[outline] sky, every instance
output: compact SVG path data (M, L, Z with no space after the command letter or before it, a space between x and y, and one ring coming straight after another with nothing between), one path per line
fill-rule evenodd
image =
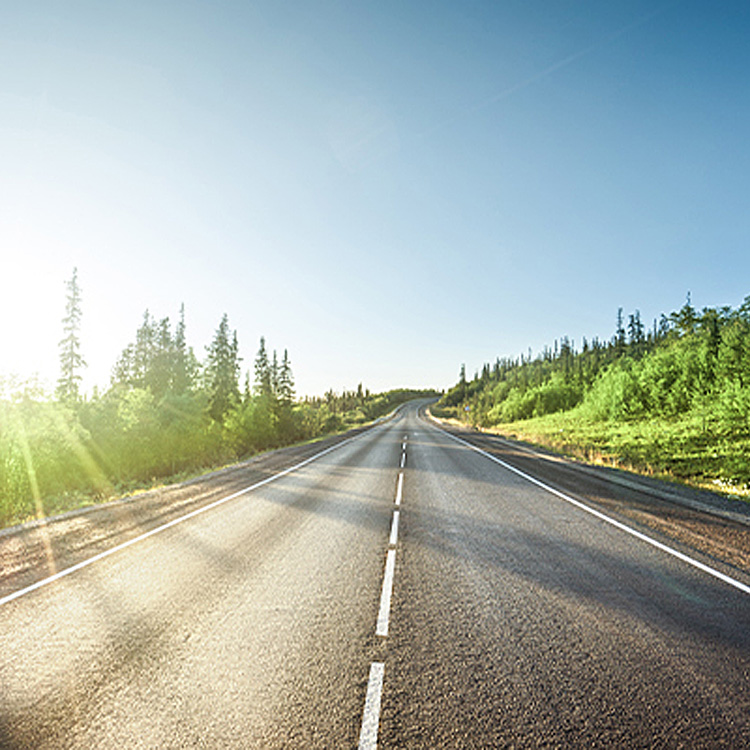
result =
M184 302L188 342L201 359L224 313L237 332L244 369L251 368L261 335L273 351L288 349L299 395L318 395L331 388L451 387L463 362L470 376L485 363L554 345L555 338L612 337L619 306L649 322L682 306L689 291L695 307L739 305L750 292L750 10L748 2L552 0L428 2L130 0L126 3L29 0L0 8L0 375L38 376L55 385L67 281L76 267L82 295L84 387L107 387L112 366L134 336L145 310L175 323Z

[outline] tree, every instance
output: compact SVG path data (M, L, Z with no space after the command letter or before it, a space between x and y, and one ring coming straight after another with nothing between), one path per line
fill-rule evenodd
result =
M180 317L176 328L173 345L174 347L174 353L172 385L173 389L176 394L182 394L188 391L191 385L190 356L186 341L185 310L184 302L180 308Z
M206 347L207 351L206 373L206 383L209 399L209 413L215 421L222 421L229 409L238 404L240 400L238 380L239 376L239 363L237 335L235 330L230 336L228 317L225 313L210 345Z
M274 348L271 364L271 390L274 398L278 398L279 392L279 378L280 376L278 358L276 350Z
M265 338L261 336L259 349L255 361L255 385L256 395L269 396L273 396L272 377L271 370L265 344Z
M626 347L626 335L623 323L623 308L619 307L617 314L617 326L614 341L615 356L618 358L624 355Z
M288 352L285 348L278 372L277 400L277 410L278 418L277 427L279 435L282 441L287 442L293 439L297 431L296 429L293 409L294 395L294 381Z
M169 318L163 318L155 329L155 337L152 357L145 380L147 386L158 400L172 390L174 374L175 351Z
M710 308L705 308L699 322L699 333L702 340L701 354L702 364L702 383L704 395L713 389L717 378L717 370L719 362L719 355L722 339L722 330L726 325L729 319L729 311Z
M147 309L144 314L142 322L136 332L135 342L130 344L123 350L112 371L112 384L127 388L148 388L158 401L168 395L182 396L190 393L197 379L199 365L192 348L187 346L185 332L185 320L184 305L181 305L179 320L173 335L169 318L165 317L157 323Z
M64 338L59 342L60 360L60 375L57 385L56 393L59 400L68 403L74 403L80 401L80 386L81 376L80 371L86 364L81 354L80 336L81 313L81 294L77 276L77 268L73 268L72 278L66 283L67 291L65 315L63 322Z
M679 311L671 314L670 321L674 326L680 336L684 336L694 333L698 321L698 317L692 304L690 291L688 291L685 304Z
M136 340L134 348L134 354L132 380L133 387L145 387L147 378L154 358L157 333L157 326L148 309L144 312L143 321L136 333Z
M641 320L640 311L636 309L635 313L629 316L628 329L629 343L631 350L637 358L643 353L646 341L644 327Z
M294 381L290 361L288 356L288 352L285 348L279 372L278 396L281 403L286 406L291 406L294 399ZM358 394L360 399L362 398L361 383Z

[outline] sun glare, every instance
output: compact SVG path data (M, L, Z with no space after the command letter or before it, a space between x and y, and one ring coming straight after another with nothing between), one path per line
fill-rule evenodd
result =
M41 254L37 251L31 252L19 251L17 243L9 243L10 250L3 262L3 271L0 277L0 339L0 372L5 375L15 374L23 379L37 374L47 384L54 383L57 376L58 343L62 336L62 318L64 314L65 292L62 280L66 276L38 261Z

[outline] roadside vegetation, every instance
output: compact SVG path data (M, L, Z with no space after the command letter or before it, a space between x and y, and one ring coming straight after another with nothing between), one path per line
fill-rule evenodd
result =
M614 336L607 342L583 340L580 347L566 337L534 358L499 359L468 380L462 367L458 383L431 409L435 415L549 447L591 461L615 465L735 495L750 497L750 296L736 310L730 307L694 309L689 297L682 308L644 328L638 310L625 320L620 309Z
M67 300L60 351L60 375L54 395L46 392L36 381L0 380L0 526L47 515L100 501L161 482L183 478L251 456L256 453L340 432L382 417L407 400L434 392L402 389L374 395L360 385L354 391L330 392L319 398L296 399L290 355L269 351L262 337L253 366L242 376L237 335L224 314L202 360L187 343L184 307L175 325L167 318L156 320L148 312L113 367L110 386L103 392L81 393L81 373L86 364L80 349L81 295L75 271L67 286Z

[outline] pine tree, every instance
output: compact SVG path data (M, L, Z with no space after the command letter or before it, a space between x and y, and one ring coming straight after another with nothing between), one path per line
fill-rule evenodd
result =
M635 357L640 357L644 349L646 340L645 336L644 327L641 320L640 311L636 309L635 313L629 316L628 328L629 344L632 351Z
M617 315L617 325L616 332L613 343L614 344L615 354L618 358L624 355L626 348L626 334L623 322L623 308L619 307Z
M86 364L80 351L81 300L81 295L77 277L77 268L73 268L72 278L66 283L67 291L65 316L63 322L64 338L59 342L60 358L60 375L57 385L56 393L59 400L68 403L77 403L80 399L80 388L81 376L80 371Z
M147 309L144 314L142 321L136 332L135 342L128 345L122 352L113 369L111 380L112 384L129 388L148 388L158 400L168 394L183 395L189 392L197 381L200 367L193 351L186 343L184 305L181 305L179 321L173 335L169 318L164 318L157 323Z
M217 421L222 421L229 409L238 404L240 399L238 380L239 374L239 363L237 335L235 330L230 337L228 317L225 313L211 344L207 346L206 383L209 393L209 412L212 418Z
M111 381L113 385L119 385L128 386L132 383L134 376L134 348L131 343L123 351L114 366L112 372Z
M285 406L291 406L294 399L294 381L290 361L288 356L288 352L285 348L279 372L278 395L280 402ZM361 401L362 395L362 387L360 383L358 397Z
M180 395L185 393L190 389L191 381L189 369L189 355L186 340L185 311L184 302L180 308L180 317L176 329L174 337L174 353L172 382L172 386L175 393Z
M174 357L175 353L169 318L163 318L154 329L155 334L152 358L145 376L145 383L157 399L161 398L172 389L174 370Z
M285 348L278 372L278 378L276 410L278 419L277 426L279 436L283 442L288 442L293 439L296 431L293 407L294 397L294 382L288 352Z
M278 359L276 350L274 348L271 364L271 390L275 399L277 399L279 395L279 382L280 376Z
M685 305L677 312L671 314L670 319L674 326L680 336L684 336L694 333L698 322L698 317L695 310L692 305L691 294L688 290Z
M142 322L136 333L136 340L133 350L133 361L131 386L145 388L148 375L154 358L157 329L155 322L148 309L144 313Z
M257 395L266 396L273 396L271 369L265 344L265 338L261 336L259 349L255 361L255 390Z

